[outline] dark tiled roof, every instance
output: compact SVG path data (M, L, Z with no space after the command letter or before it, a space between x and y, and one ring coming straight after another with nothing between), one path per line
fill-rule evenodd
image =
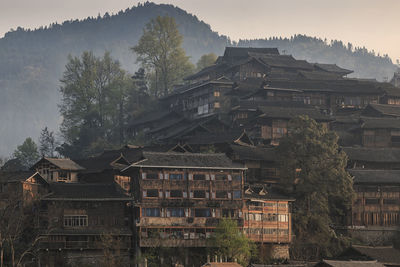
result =
M364 267L362 266L371 267L384 267L384 265L375 261L347 261L327 260L323 260L322 262L316 265L317 266L322 266L341 267Z
M400 129L400 118L374 118L368 117L370 118L363 117L362 120L363 122L361 126L362 129Z
M353 177L354 175L354 183L357 184L367 183L380 184L400 184L400 170L375 170L353 169L349 169L348 171Z
M253 53L249 53L250 56L256 59L261 63L270 67L279 68L290 68L297 69L312 70L315 68L311 64L303 60L297 60L290 55L283 55L265 54Z
M255 185L245 185L244 190L244 199L250 199L271 200L287 200L292 201L295 200L291 197L283 195L278 192L272 187L271 186L259 185L253 184Z
M50 194L45 197L45 199L50 200L61 199L78 200L80 199L85 200L114 199L116 200L121 199L126 199L125 195L117 191L113 184L90 184L68 183L51 183L50 186Z
M276 153L275 148L268 148L253 146L252 146L231 145L230 147L235 155L237 155L239 160L244 160L265 161L272 161L272 162L276 161Z
M316 63L313 65L320 69L325 71L330 72L341 74L349 74L354 72L354 71L346 69L340 67L335 64L324 64Z
M279 55L279 52L277 48L264 48L244 47L226 47L225 50L223 58L225 59L230 58L240 58L247 57L249 53L270 54Z
M393 86L395 85L389 84L384 84L387 85L383 87L383 91L387 94L385 95L396 97L400 97L400 88Z
M347 155L350 160L357 161L371 162L394 163L400 163L400 148L377 148L357 147L343 147L343 149Z
M174 113L166 110L158 110L154 111L148 112L143 113L137 117L133 119L134 120L130 123L129 127L133 127L146 123L148 123L160 120L170 115L174 115Z
M374 111L379 114L385 116L387 116L400 117L400 106L383 104L369 104L366 108L366 112L369 110Z
M84 168L72 160L71 159L67 159L49 158L46 157L42 159L49 161L49 162L63 170L70 170L75 171L84 170Z
M259 109L263 114L259 117L278 118L287 119L291 119L297 116L301 115L305 115L318 121L328 121L333 120L329 116L322 114L319 110L312 108L301 108L293 107L271 106L260 106Z
M300 76L310 80L319 80L336 81L342 79L340 76L335 73L326 72L320 71L300 71Z
M207 168L211 169L215 168L220 169L244 169L243 165L234 163L224 154L212 153L176 153L170 152L166 153L152 152L143 152L143 159L131 165L132 167L136 166L155 167L160 167L195 168Z
M242 131L229 131L231 132L213 133L209 133L197 134L183 139L186 143L191 144L197 144L201 145L206 144L213 144L228 143L232 143L239 138L240 138L243 133Z
M353 245L352 248L362 254L378 261L385 264L388 263L396 264L400 264L400 250L398 250L392 247L379 247L359 246Z
M36 172L34 171L18 171L14 172L0 171L0 182L20 182L24 181L30 177Z

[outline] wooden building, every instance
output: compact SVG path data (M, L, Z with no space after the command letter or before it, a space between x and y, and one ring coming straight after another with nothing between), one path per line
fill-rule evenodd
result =
M265 257L272 258L289 259L289 245L292 239L290 202L295 201L292 198L275 193L272 187L267 187L263 185L254 185L245 187L244 198L245 204L243 208L244 220L243 231L252 240L262 246L267 246L269 255Z
M141 248L157 246L161 245L167 247L207 247L206 239L211 235L218 223L218 219L224 217L230 217L242 222L243 188L243 173L245 168L239 164L235 164L223 154L171 153L143 152L143 159L130 165L125 171L132 179L136 211L135 215L138 238L137 245Z
M68 183L52 183L46 196L42 198L39 213L40 218L39 226L43 235L39 245L41 263L47 266L64 266L68 264L100 264L112 260L106 257L113 257L124 266L130 260L132 233L130 227L130 206L131 198L119 192L114 184L90 184ZM105 248L110 250L110 255L104 252Z
M357 194L352 206L352 216L349 230L354 237L364 241L364 243L378 245L392 242L397 233L400 222L400 170L368 170L350 169L349 172L354 178L354 189Z
M78 182L78 173L85 169L79 165L75 162L69 159L64 159L44 157L33 165L30 169L37 171L46 181L50 183L57 182L74 183Z

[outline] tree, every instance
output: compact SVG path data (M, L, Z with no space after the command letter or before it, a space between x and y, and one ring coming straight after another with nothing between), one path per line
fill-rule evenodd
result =
M196 70L198 71L202 70L202 69L212 65L216 62L217 58L217 56L213 53L208 53L210 54L205 54L201 56L196 65Z
M222 257L226 257L227 261L232 261L237 260L241 265L247 266L251 257L252 252L254 249L254 245L239 229L236 221L232 219L226 218L222 218L219 222L218 226L216 227L215 234L209 239L209 243L212 247L211 252L212 253Z
M183 77L192 73L194 66L190 63L189 58L182 47L183 38L180 34L174 18L166 16L163 17L159 16L157 18L153 19L147 24L143 30L143 34L137 45L132 48L133 52L137 54L137 61L149 72L150 86L155 96L167 95L171 91L173 86L181 81Z
M133 88L131 81L122 70L118 61L113 60L107 51L102 58L95 57L92 52L84 52L80 58L70 56L61 83L62 100L60 106L60 112L63 117L63 121L61 125L61 132L66 142L57 150L62 154L71 157L86 156L100 151L106 148L111 148L124 142L124 135L123 135L126 119L126 114L125 109L129 93Z
M293 228L296 238L292 250L295 257L310 259L330 256L340 251L342 242L336 235L333 226L345 224L346 214L350 210L353 194L352 179L345 169L347 164L347 157L344 152L339 150L338 137L335 133L330 131L324 126L305 116L299 116L289 122L288 135L281 140L277 150L280 164L280 171L283 190L295 198L293 209Z
M47 125L43 130L42 128L41 134L39 138L39 152L41 156L48 157L54 157L55 147L56 149L56 144L54 135L53 131L49 131L47 127Z
M16 150L14 151L13 155L15 159L19 160L20 163L27 168L31 167L32 165L38 161L39 157L39 155L36 143L29 137L23 142L23 144L19 146L18 146Z

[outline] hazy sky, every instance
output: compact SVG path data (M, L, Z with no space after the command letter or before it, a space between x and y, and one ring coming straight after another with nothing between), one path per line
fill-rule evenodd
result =
M330 39L339 39L345 42L350 42L357 46L365 46L369 49L384 54L388 54L393 60L400 59L400 0L181 0L161 1L155 0L156 3L171 3L184 9L211 25L213 30L230 37L235 40L242 38L262 38L272 36L290 36L298 33ZM0 0L0 37L12 28L20 26L26 28L33 28L70 19L83 18L107 12L114 13L136 4L140 1L126 0Z

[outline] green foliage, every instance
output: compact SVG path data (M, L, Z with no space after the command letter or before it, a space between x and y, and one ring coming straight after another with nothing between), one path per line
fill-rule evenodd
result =
M196 67L196 71L199 71L206 67L213 65L216 61L218 56L213 53L208 53L210 54L205 54L201 56L199 60L197 62Z
M208 241L209 245L212 247L210 253L212 255L216 255L226 257L228 261L234 261L235 259L244 266L247 266L253 253L254 253L255 249L254 243L247 238L239 229L236 221L232 219L224 218L219 221L219 223L214 234Z
M49 131L47 127L45 127L42 131L40 136L39 139L39 151L41 156L48 157L54 157L54 153L56 148L56 143L54 133L53 131Z
M27 168L31 167L32 165L38 161L39 157L38 149L36 144L29 136L23 143L22 145L19 145L13 154L14 158L16 159Z
M178 30L178 28L174 18L166 16L162 17L157 15L157 18L151 20L145 27L143 31L143 34L136 46L132 48L133 52L138 56L137 60L143 67L149 71L150 87L155 96L166 95L171 92L174 85L182 81L182 78L190 74L194 68L184 50L182 47L183 39Z
M111 58L107 51L102 58L95 57L92 52L84 52L80 58L70 56L61 83L62 101L60 105L60 112L63 117L63 121L61 125L61 132L66 142L60 147L59 152L64 155L72 157L90 155L116 145L121 145L124 141L124 129L127 119L127 112L128 102L135 93L132 83L121 68L119 63Z
M296 199L293 205L293 228L296 238L292 250L295 257L306 259L312 259L329 256L340 251L343 242L336 235L332 226L337 225L344 225L346 221L346 214L350 210L353 194L352 179L345 169L347 162L347 157L343 151L339 151L337 135L329 130L324 126L305 116L295 118L289 122L288 136L282 139L278 148L278 156L281 163L280 173L284 191Z

